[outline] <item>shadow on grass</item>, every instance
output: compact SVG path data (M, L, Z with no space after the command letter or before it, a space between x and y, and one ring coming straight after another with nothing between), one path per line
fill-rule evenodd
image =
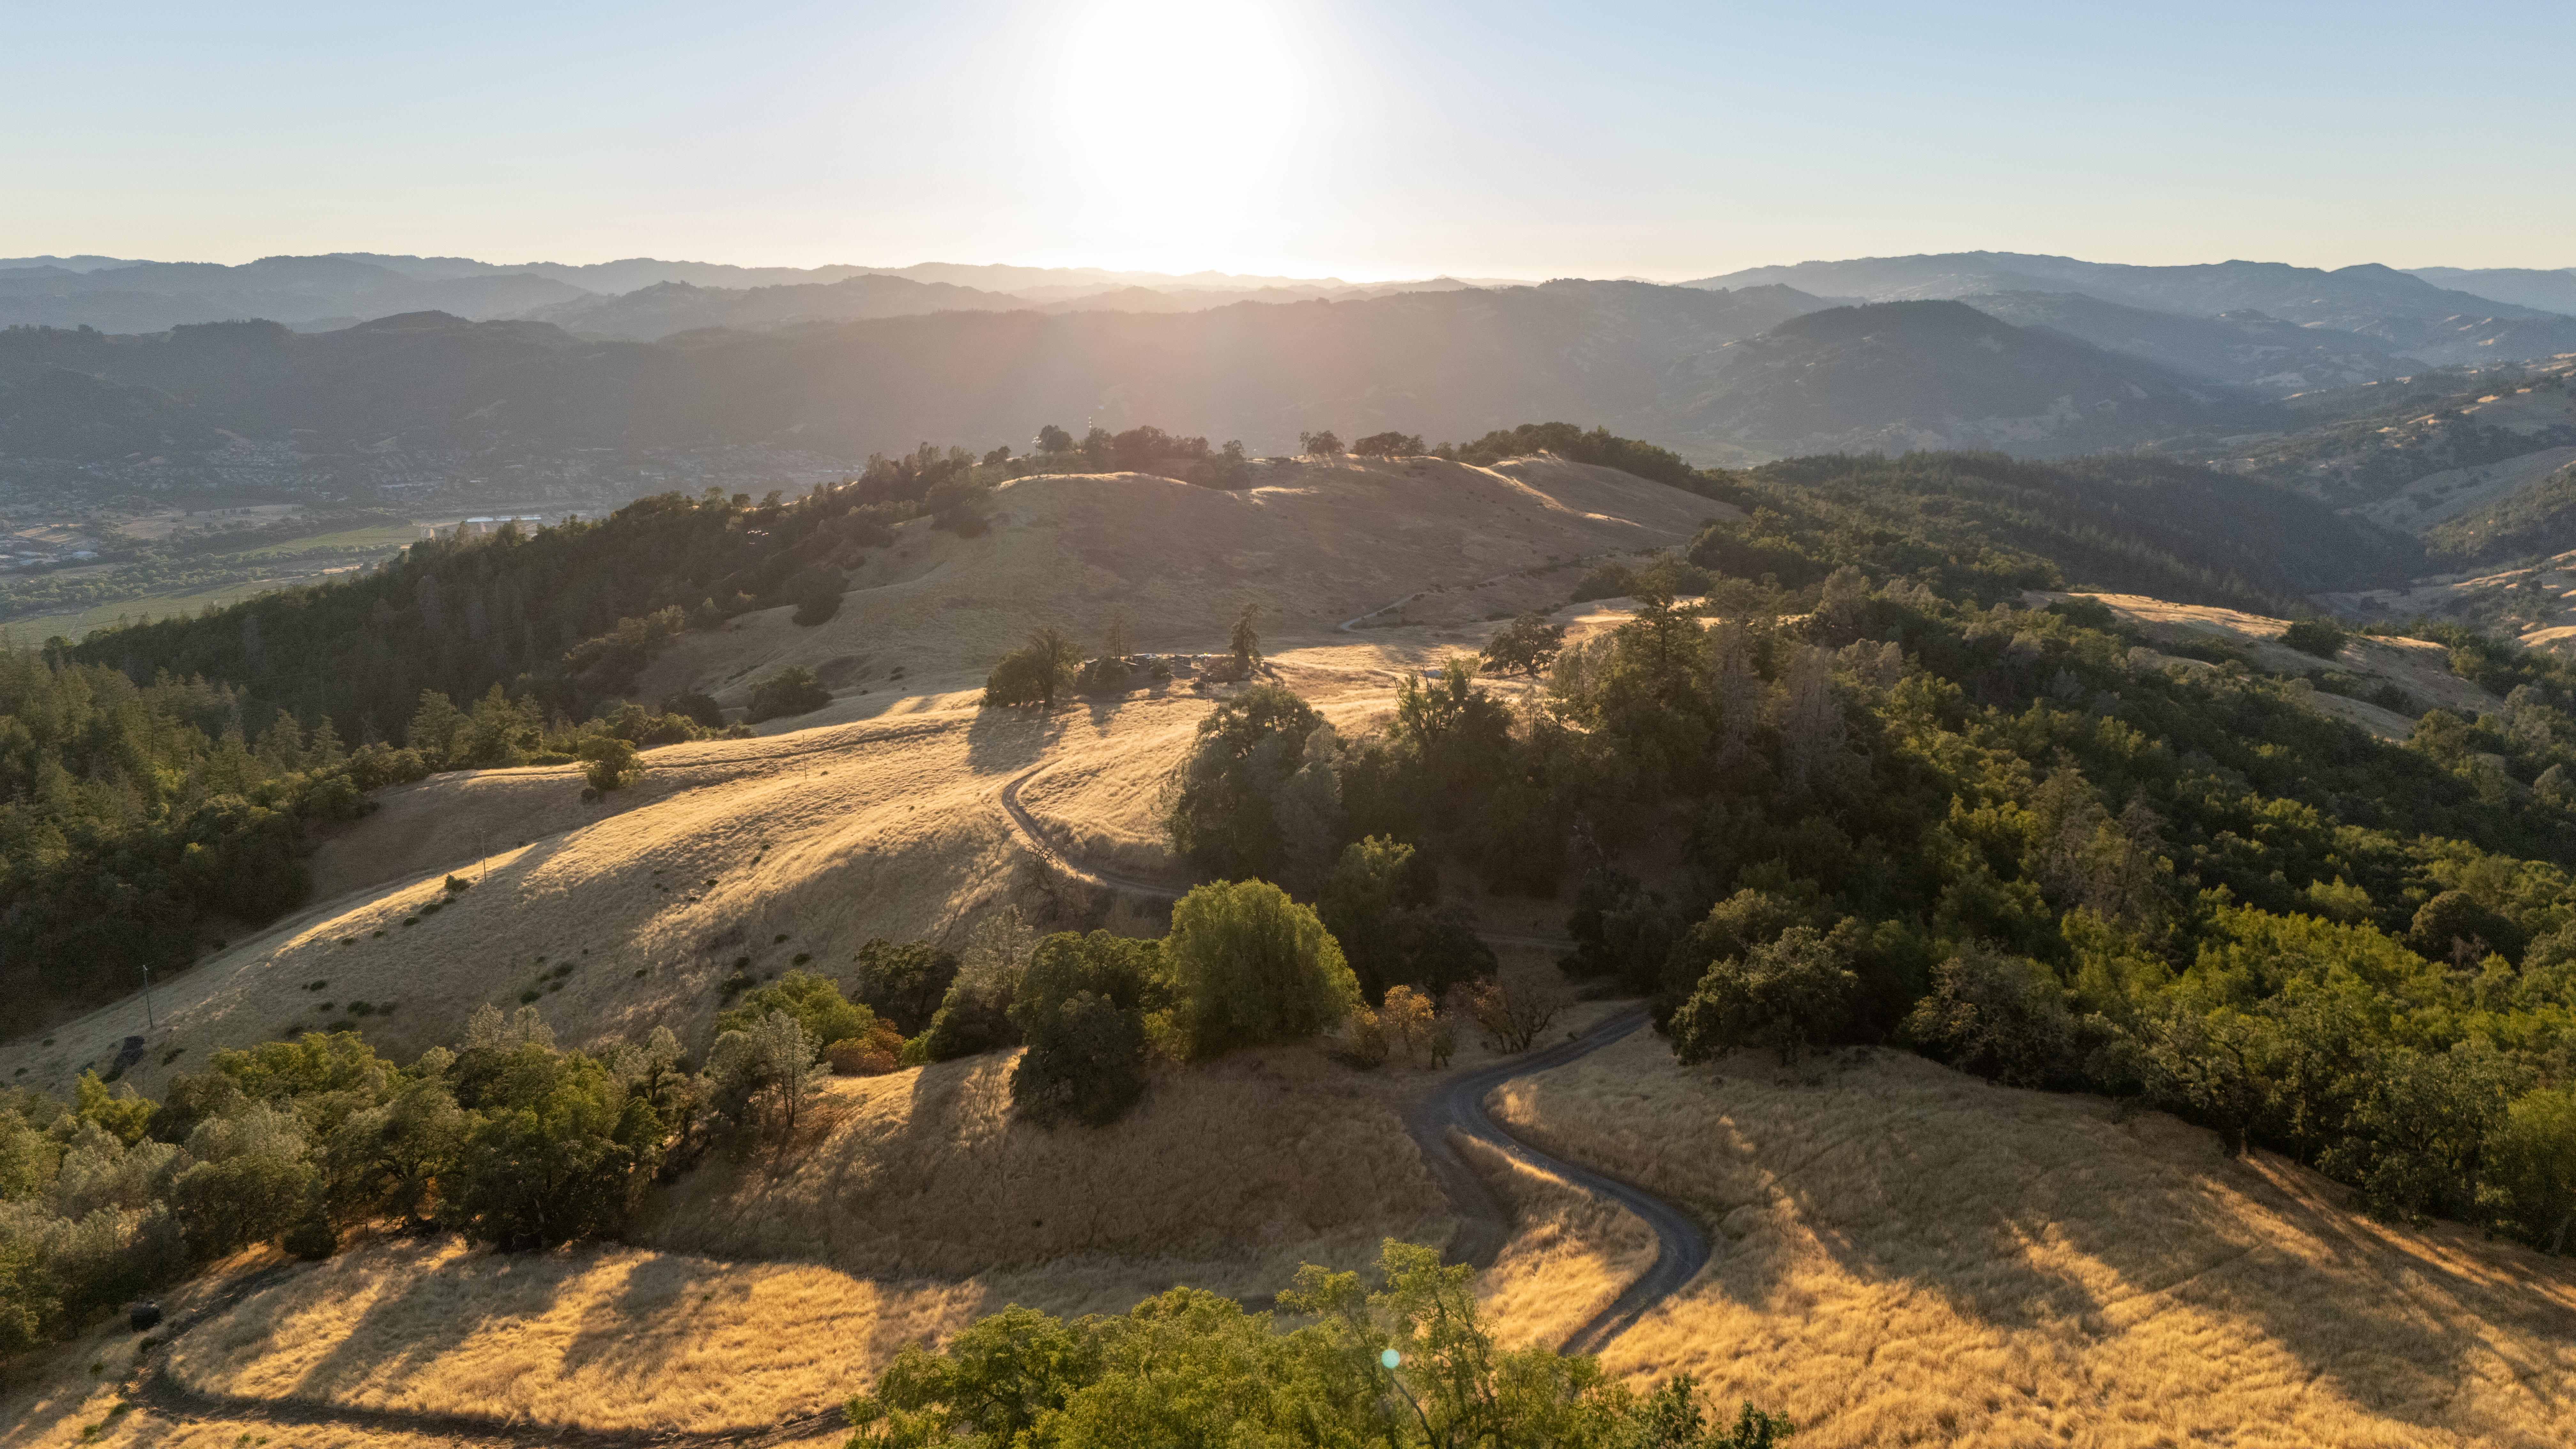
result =
M1932 1295L1964 1319L2000 1330L2110 1346L2168 1311L2212 1311L2249 1321L2266 1341L2347 1402L2428 1429L2513 1436L2528 1425L2484 1424L2459 1387L2466 1381L2514 1378L2559 1421L2576 1412L2576 1383L2550 1348L2576 1337L2576 1268L2506 1244L2473 1245L2464 1229L2406 1230L2348 1212L2323 1180L2278 1158L2230 1159L2211 1134L2154 1114L2124 1129L2099 1100L2014 1091L1960 1076L1956 1090L1890 1095L1885 1077L1838 1064L1807 1086L1695 1079L1711 1096L1707 1139L1665 1150L1743 1165L1744 1202L1693 1204L1722 1229L1741 1206L1757 1211L1753 1232L1716 1237L1713 1262L1686 1293L1720 1293L1754 1308L1801 1300L1810 1291L1792 1279L1810 1243L1852 1279Z
M967 728L969 765L978 774L1010 773L1036 763L1061 735L1070 716L1070 711L996 707L979 710Z

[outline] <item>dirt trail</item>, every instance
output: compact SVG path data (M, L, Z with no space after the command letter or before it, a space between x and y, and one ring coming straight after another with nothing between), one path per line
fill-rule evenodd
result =
M1404 1122L1463 1224L1449 1256L1481 1268L1493 1264L1510 1233L1510 1219L1491 1189L1458 1152L1452 1133L1480 1141L1527 1165L1553 1173L1634 1213L1655 1232L1658 1242L1657 1260L1608 1306L1564 1340L1561 1353L1593 1354L1696 1276L1709 1259L1707 1236L1680 1210L1625 1183L1544 1153L1495 1124L1483 1106L1486 1096L1509 1081L1559 1068L1630 1036L1648 1021L1642 1005L1616 1013L1580 1036L1502 1064L1456 1076L1410 1107Z
M1482 1106L1487 1094L1512 1080L1556 1069L1630 1036L1647 1021L1643 1007L1620 1012L1566 1042L1442 1082L1406 1112L1405 1124L1463 1224L1448 1256L1481 1268L1492 1265L1510 1233L1509 1217L1494 1194L1459 1153L1452 1132L1487 1143L1524 1164L1555 1173L1634 1212L1656 1232L1659 1246L1657 1261L1608 1307L1568 1337L1561 1352L1594 1353L1696 1276L1710 1255L1705 1235L1678 1210L1629 1186L1540 1152L1496 1125ZM127 1402L174 1423L201 1422L328 1425L445 1437L467 1444L596 1446L600 1449L711 1449L724 1444L752 1449L836 1432L843 1412L836 1405L767 1425L704 1431L585 1429L471 1415L368 1409L285 1399L254 1399L201 1392L178 1383L163 1371L166 1353L149 1362L126 1393ZM244 1277L160 1330L164 1344L298 1274L298 1265L281 1265Z

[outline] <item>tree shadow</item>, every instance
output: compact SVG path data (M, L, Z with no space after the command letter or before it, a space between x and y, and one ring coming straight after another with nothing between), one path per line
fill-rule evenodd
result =
M2464 1380L2510 1376L2540 1398L2558 1420L2576 1412L2576 1376L2546 1347L2576 1338L2576 1267L2447 1226L2418 1230L2379 1224L2349 1211L2338 1188L2279 1157L2229 1158L2213 1134L2153 1112L2127 1121L2105 1100L2004 1089L1961 1074L1947 1089L1892 1091L1884 1071L1848 1057L1806 1084L1782 1086L1740 1076L1695 1079L1711 1095L1708 1139L1673 1149L1741 1164L1742 1201L1696 1204L1715 1213L1712 1263L1686 1293L1719 1293L1752 1308L1800 1300L1799 1260L1819 1250L1849 1279L1931 1295L1967 1321L2108 1348L2167 1311L2205 1309L2250 1320L2268 1342L2350 1403L2429 1429L2516 1434L2517 1426L2461 1423L2480 1414L2458 1392ZM1911 1059L1890 1065L1907 1073L1945 1070Z
M1008 708L979 709L967 728L969 766L979 774L1009 773L1037 763L1062 734L1067 716L1064 712Z

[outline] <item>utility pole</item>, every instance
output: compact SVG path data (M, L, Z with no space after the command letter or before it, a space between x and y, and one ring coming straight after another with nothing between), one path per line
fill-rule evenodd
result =
M141 967L143 980L143 992L147 1009L147 1031L157 1031L157 1024L154 1018L150 989L150 976L148 964Z

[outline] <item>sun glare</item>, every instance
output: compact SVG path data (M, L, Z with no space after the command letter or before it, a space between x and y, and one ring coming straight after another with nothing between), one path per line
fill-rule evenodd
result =
M1322 65L1316 36L1299 17L1265 5L1208 6L1161 0L1119 0L1066 13L1059 42L1050 48L1070 84L1058 93L1049 117L1067 144L1080 150L1084 172L1128 178L1162 176L1197 186L1231 175L1276 184L1280 168L1300 169L1300 135L1310 134L1330 89L1331 69ZM1121 184L1114 204L1132 208L1137 198Z

